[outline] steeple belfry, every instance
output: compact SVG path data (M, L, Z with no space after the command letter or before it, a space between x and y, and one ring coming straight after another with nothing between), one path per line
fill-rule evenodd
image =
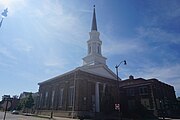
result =
M100 34L97 30L97 24L96 20L95 5L93 11L93 16L92 23L91 32L89 32L90 38L87 42L88 46L88 52L87 56L83 58L83 65L94 65L101 64L106 65L106 58L102 56L101 48L102 42L99 38Z
M91 30L92 31L94 30L97 31L97 26L96 19L95 6L94 4L93 17Z

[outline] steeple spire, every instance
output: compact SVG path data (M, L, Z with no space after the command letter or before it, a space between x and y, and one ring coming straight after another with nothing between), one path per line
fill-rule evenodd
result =
M88 53L86 57L83 58L83 65L88 66L93 65L97 65L101 64L102 65L106 65L106 58L102 56L101 48L102 42L99 37L100 35L100 34L97 30L96 17L95 10L95 6L94 4L93 16L92 23L91 32L89 32L90 38L87 42L88 51L86 52Z
M91 31L95 30L96 32L97 30L97 26L96 19L95 6L94 4L93 16L92 23Z

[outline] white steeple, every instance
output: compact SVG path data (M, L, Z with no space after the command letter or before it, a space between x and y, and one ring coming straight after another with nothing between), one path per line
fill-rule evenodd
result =
M96 16L95 11L95 7L94 5L93 16L92 23L91 32L89 32L90 38L87 42L88 46L88 52L87 56L83 58L83 65L89 65L87 66L92 65L102 64L106 65L106 58L102 56L101 48L102 42L99 38L100 34L97 30Z

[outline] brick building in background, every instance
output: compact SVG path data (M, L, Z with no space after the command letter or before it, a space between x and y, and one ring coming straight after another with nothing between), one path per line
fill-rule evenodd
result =
M124 97L125 101L123 104L125 105L125 109L126 113L133 116L133 114L137 114L138 112L142 114L143 111L140 110L146 110L144 111L150 112L157 116L162 116L163 114L167 116L171 116L174 115L174 114L177 109L177 101L176 99L174 87L165 83L162 82L156 79L150 79L136 78L135 80L133 76L130 76L129 79L121 81L120 86L124 93Z

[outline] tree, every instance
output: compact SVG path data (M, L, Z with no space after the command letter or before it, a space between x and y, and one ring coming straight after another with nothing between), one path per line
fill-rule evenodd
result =
M29 108L29 109L33 107L34 105L34 100L32 96L32 92L26 99L25 102L25 108Z
M28 96L20 100L20 101L17 107L17 110L22 110L27 112L27 110L32 108L34 105L34 100L32 96L32 94L31 92Z
M25 108L25 102L26 98L23 98L22 100L21 98L18 104L16 109L19 110L21 110Z

